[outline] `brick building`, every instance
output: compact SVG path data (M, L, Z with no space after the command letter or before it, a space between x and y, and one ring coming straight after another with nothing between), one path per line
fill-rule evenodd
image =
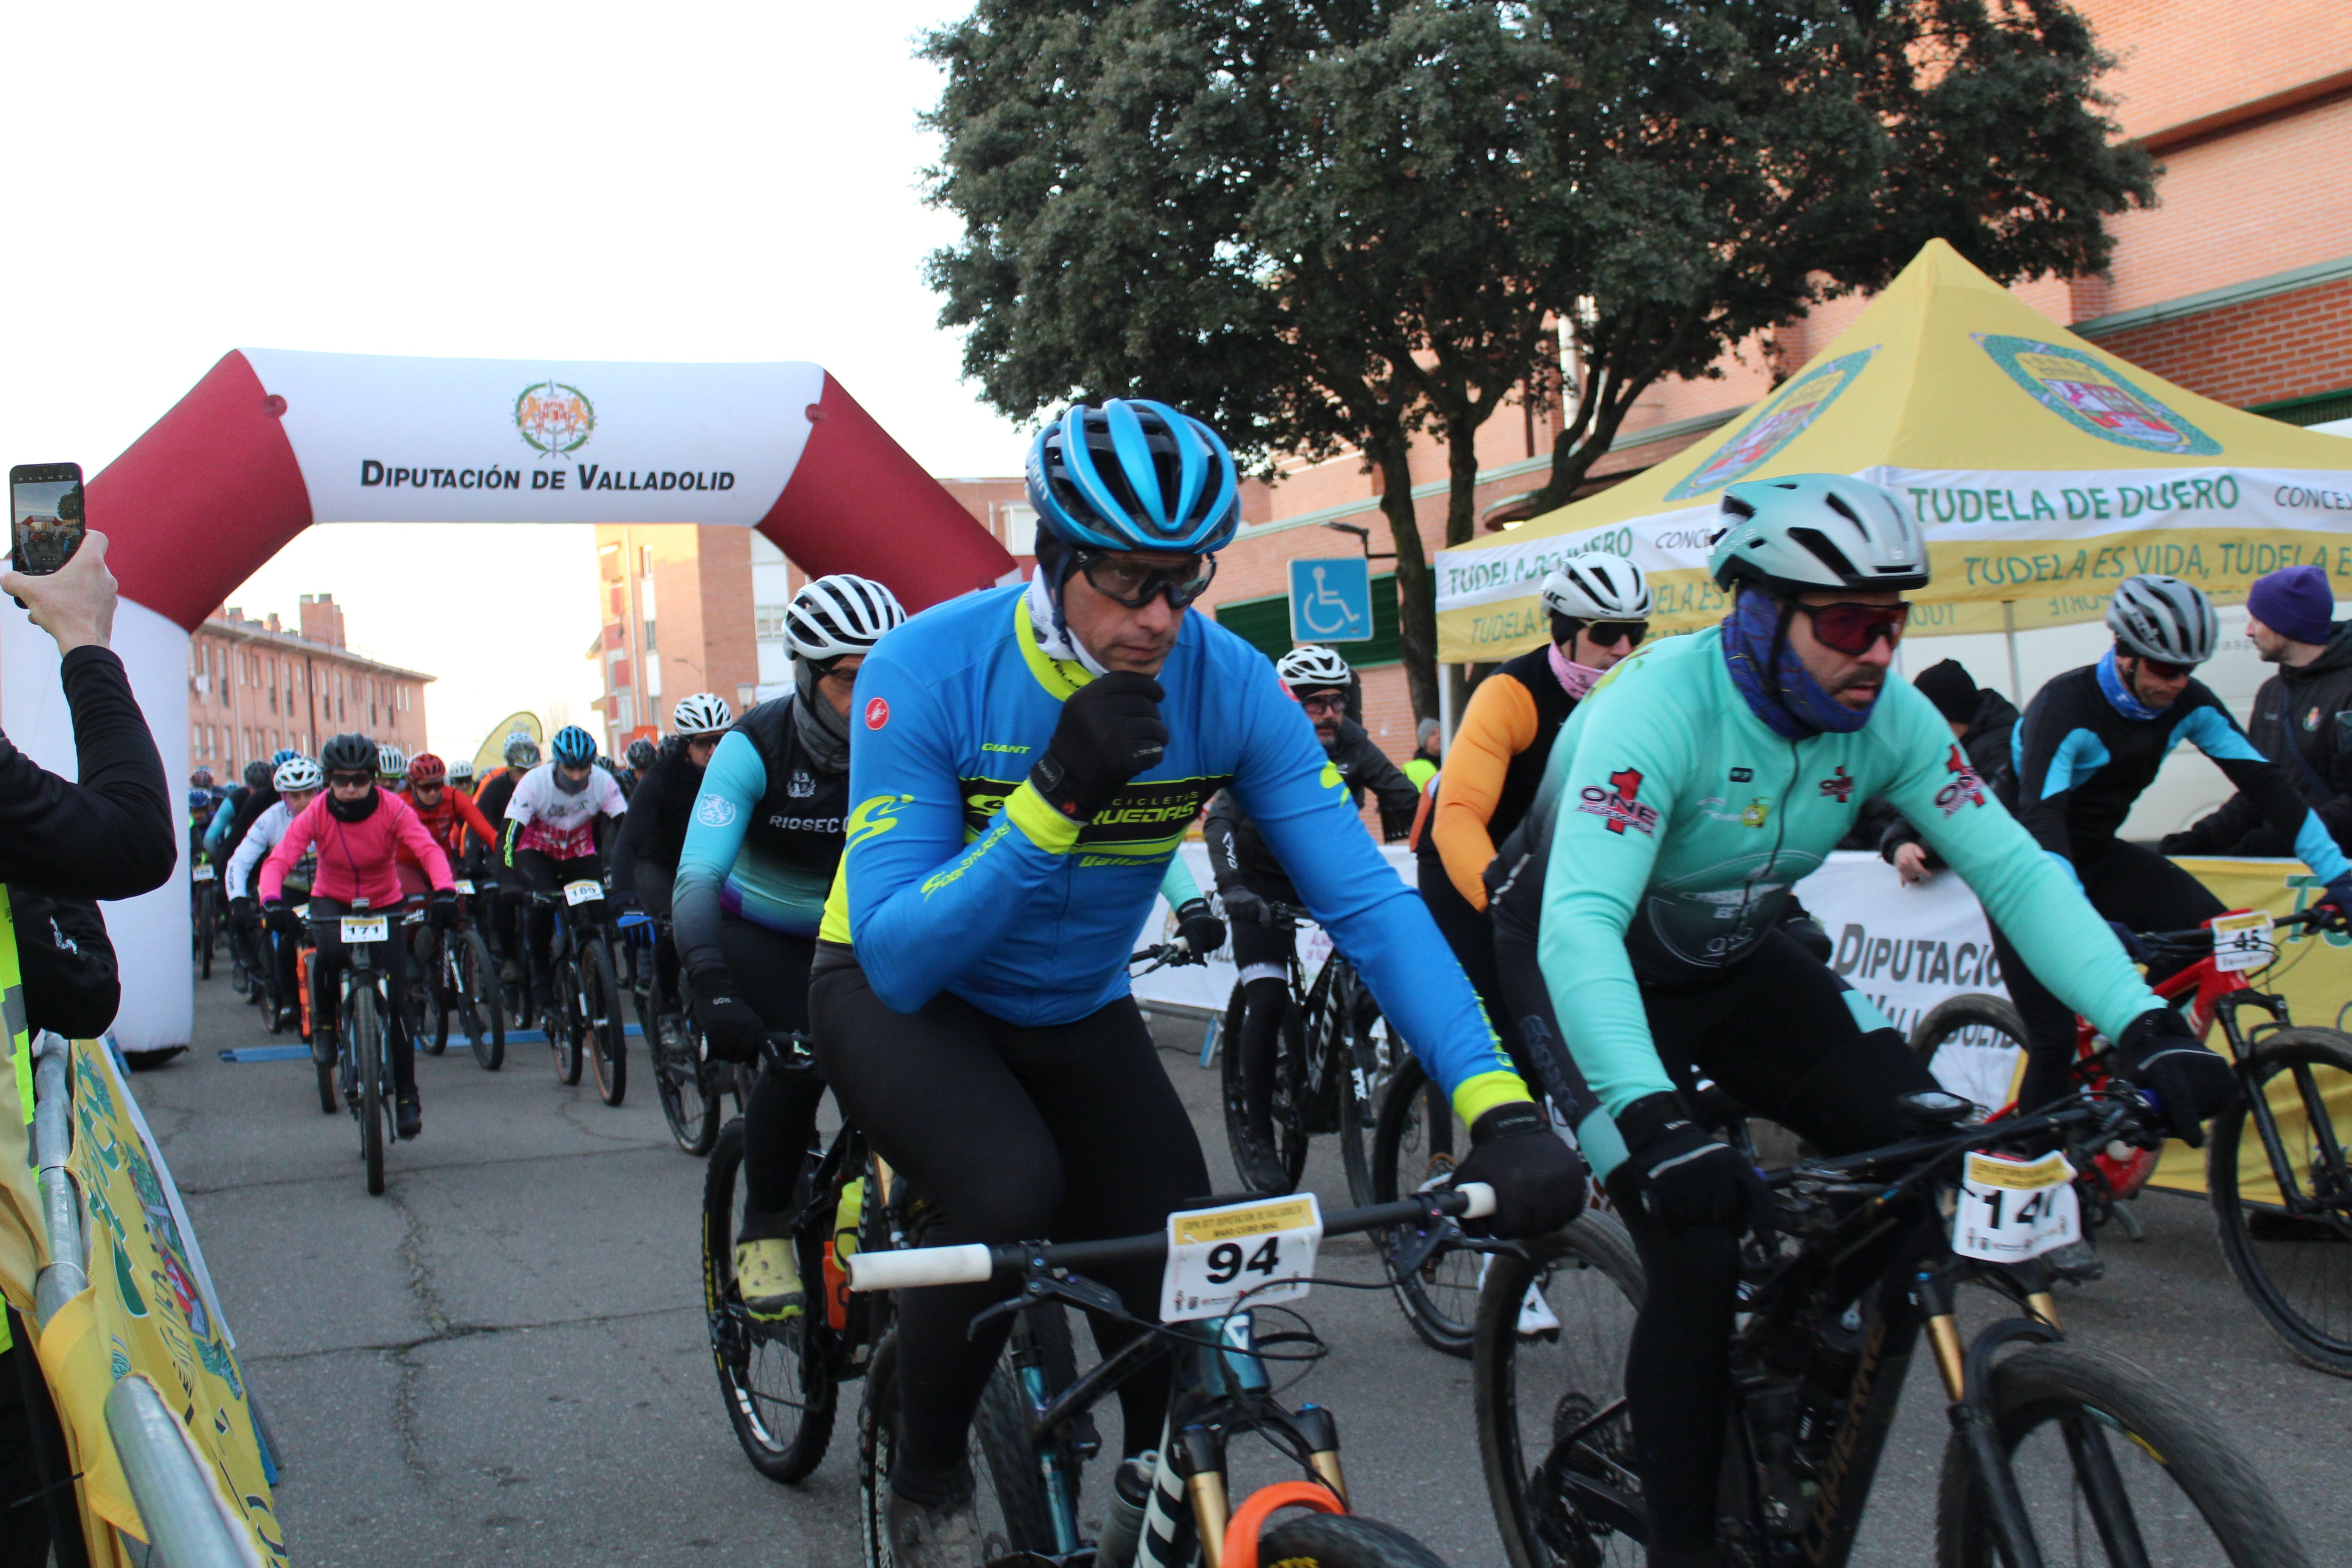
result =
M2158 205L2110 220L2117 248L2106 277L2023 283L2019 297L2111 352L2203 395L2305 425L2352 417L2352 186L2341 166L2352 141L2352 13L2312 0L2287 0L2243 13L2172 0L2077 0L2119 68L2103 82L2124 135L2150 150L2162 166ZM1319 526L1339 521L1370 529L1374 552L1389 549L1372 478L1352 454L1316 465L1287 464L1261 512L1252 504L1207 602L1220 617L1272 652L1286 647L1286 565L1293 557L1355 553L1357 542ZM1721 364L1722 379L1662 383L1642 399L1593 477L1618 480L1668 458L1737 417L1850 322L1866 301L1848 298L1748 342ZM1500 410L1479 433L1477 510L1483 529L1507 526L1528 513L1522 500L1543 481L1560 416L1521 407ZM1393 639L1393 605L1379 603L1381 637L1341 650L1365 670L1366 724L1393 757L1409 753L1414 729ZM1412 453L1413 486L1425 550L1442 545L1447 473L1444 449L1423 440Z
M237 607L223 606L197 628L192 637L189 670L190 767L209 766L222 784L235 784L247 764L289 746L313 757L323 740L344 731L359 731L413 754L426 744L425 686L436 678L375 661L348 646L342 611L329 593L300 595L299 629L285 628L276 614L250 620Z

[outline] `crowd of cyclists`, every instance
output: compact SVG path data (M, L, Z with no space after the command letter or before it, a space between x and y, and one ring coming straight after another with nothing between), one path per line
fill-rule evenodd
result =
M885 585L843 574L807 584L786 616L794 688L740 716L708 692L677 703L668 736L609 763L583 728L509 738L502 768L484 773L340 734L315 759L282 752L224 793L200 772L190 795L191 848L221 867L232 938L324 1062L334 1051L332 913L421 899L432 923L470 919L506 973L546 995L553 891L590 879L655 921L654 984L680 998L710 1059L751 1064L776 1035L805 1038L814 1062L761 1075L744 1110L746 1211L732 1261L747 1310L777 1324L811 1310L791 1237L794 1193L825 1091L926 1204L926 1245L1113 1238L1148 1232L1213 1189L1201 1142L1129 988L1129 956L1163 896L1193 952L1230 947L1250 1005L1240 1038L1251 1137L1240 1176L1261 1192L1286 1185L1265 1129L1294 908L1327 930L1468 1131L1454 1178L1492 1187L1491 1238L1537 1238L1576 1220L1595 1182L1630 1233L1648 1283L1624 1375L1652 1565L1714 1565L1741 1237L1761 1201L1759 1174L1694 1108L1706 1082L1834 1157L1896 1142L1906 1100L1937 1088L1900 1035L1830 966L1791 891L1864 818L1906 877L1948 866L1981 899L2028 1032L2027 1109L2066 1096L2077 1013L2093 1022L2173 1135L2191 1143L2233 1090L2230 1068L2155 996L2111 921L2193 926L2222 906L2187 873L2117 836L2126 813L2179 740L2209 755L2341 907L2352 907L2352 868L2300 795L2191 672L2216 650L2214 611L2189 584L2135 576L2113 598L2113 650L2034 697L2000 756L1891 666L1929 554L1906 507L1871 482L1810 475L1729 486L1709 567L1733 606L1719 626L1652 642L1643 572L1613 556L1572 558L1542 584L1551 637L1478 685L1438 770L1401 771L1346 715L1352 671L1330 648L1298 647L1275 664L1193 606L1238 523L1234 460L1209 426L1160 403L1074 406L1035 439L1026 472L1040 529L1030 581L907 615ZM969 1431L1008 1331L986 1282L909 1289L898 1307L898 1427L888 1471L887 1548L900 1568L978 1563ZM1129 1456L1160 1436L1169 1384L1144 1374L1119 1386ZM1393 835L1414 832L1418 888L1398 878L1358 816L1369 791ZM1158 1266L1098 1270L1132 1321L1158 1318ZM1203 815L1223 919L1175 856ZM394 1050L401 1137L422 1131L411 1047ZM1093 1324L1106 1358L1139 1331L1104 1313Z

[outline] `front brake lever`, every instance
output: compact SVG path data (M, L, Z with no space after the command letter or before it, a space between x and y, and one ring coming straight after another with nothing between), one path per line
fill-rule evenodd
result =
M1137 1326L1152 1327L1131 1317L1115 1292L1088 1279L1039 1273L1031 1275L1020 1294L995 1303L975 1315L968 1326L967 1339L976 1341L984 1328L1000 1318L1013 1315L1040 1301L1057 1299L1086 1310Z

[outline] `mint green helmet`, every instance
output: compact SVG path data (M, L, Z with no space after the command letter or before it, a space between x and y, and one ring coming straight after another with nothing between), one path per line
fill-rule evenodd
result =
M1900 500L1884 487L1847 476L1813 473L1745 482L1727 487L1720 500L1724 530L1716 540L1708 568L1718 586L1750 584L1779 598L1808 592L1844 589L1915 589L1927 584L1930 574L1925 539Z

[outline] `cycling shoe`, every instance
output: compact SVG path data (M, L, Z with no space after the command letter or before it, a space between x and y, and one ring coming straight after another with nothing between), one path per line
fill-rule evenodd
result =
M792 1237L787 1234L737 1241L734 1251L735 1278L747 1312L754 1319L764 1321L782 1321L802 1316L806 1307L804 1289L796 1266Z

